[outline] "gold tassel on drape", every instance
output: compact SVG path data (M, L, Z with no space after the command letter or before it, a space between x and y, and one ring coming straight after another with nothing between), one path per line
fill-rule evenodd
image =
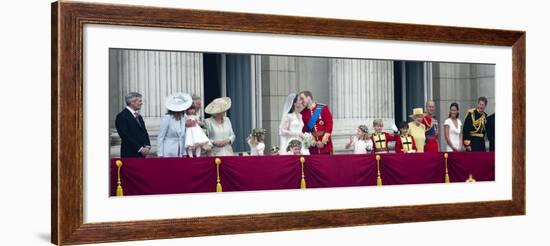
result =
M117 159L116 164L118 171L117 183L116 196L123 196L123 189L121 183L121 177L120 172L122 164L122 161Z
M302 155L300 158L301 166L301 181L300 188L302 189L306 189L306 184L304 172L304 167L305 159Z
M382 180L380 170L380 161L381 157L380 155L376 155L377 167L377 186L382 186Z
M222 186L220 182L220 180L219 167L221 163L221 159L220 158L216 158L215 161L216 166L217 178L216 183L217 181L216 188L216 192L222 192Z
M448 172L448 153L446 153L444 154L445 162L445 183L450 183L450 178Z

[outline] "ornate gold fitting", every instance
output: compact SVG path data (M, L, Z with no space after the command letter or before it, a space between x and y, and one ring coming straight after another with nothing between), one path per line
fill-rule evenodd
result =
M123 164L121 160L117 160L116 163L118 176L117 177L117 183L116 196L124 196L123 188L122 187L120 171Z
M469 176L467 180L466 179L466 183L475 183L476 181L471 173L470 175L469 173Z

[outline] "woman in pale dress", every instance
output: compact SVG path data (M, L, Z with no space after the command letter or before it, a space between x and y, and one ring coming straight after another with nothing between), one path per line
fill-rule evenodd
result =
M303 102L301 101L300 97L295 94L291 94L287 96L287 98L283 110L281 121L279 126L280 146L280 154L286 154L289 142L293 139L297 139L302 142L303 142L304 135L302 131L304 126L302 118L301 112L304 108ZM301 153L304 155L309 155L309 148L301 148Z
M413 120L413 121L409 123L409 134L414 138L417 149L417 152L422 153L424 152L424 148L426 141L426 137L425 132L426 132L424 123L422 125L422 120L424 116L423 109L421 108L415 108L414 107L412 116Z
M218 98L211 102L205 109L205 113L212 115L212 116L204 121L208 137L213 145L211 152L211 156L230 156L234 154L231 144L235 141L235 136L230 119L224 115L231 108L231 100L228 96L222 98Z
M187 152L185 146L185 141L186 125L190 124L185 116L184 111L192 106L192 99L188 94L182 93L175 93L175 94L168 96L166 100L166 106L168 110L167 114L162 117L160 123L160 127L158 137L158 148L157 153L158 157L183 157L187 155Z
M447 144L446 151L449 152L458 152L462 151L462 123L459 117L459 105L456 103L452 103L450 107L449 118L445 120L444 124L445 134L445 139Z

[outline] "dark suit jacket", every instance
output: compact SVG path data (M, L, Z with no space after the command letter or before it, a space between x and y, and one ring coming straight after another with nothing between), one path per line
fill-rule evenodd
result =
M490 145L490 151L494 151L495 149L495 115L493 112L493 114L487 117L487 126L486 124L487 137L489 141Z
M135 158L144 157L138 152L141 147L150 146L150 142L148 133L146 129L145 124L141 116L137 117L140 123L139 125L135 118L133 114L126 108L116 116L115 125L122 142L121 145L121 158L126 158L131 157Z

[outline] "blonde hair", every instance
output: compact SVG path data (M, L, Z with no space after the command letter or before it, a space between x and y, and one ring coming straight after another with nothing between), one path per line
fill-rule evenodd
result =
M383 126L383 120L381 119L375 119L373 122L373 126L378 126L376 125L380 126Z

